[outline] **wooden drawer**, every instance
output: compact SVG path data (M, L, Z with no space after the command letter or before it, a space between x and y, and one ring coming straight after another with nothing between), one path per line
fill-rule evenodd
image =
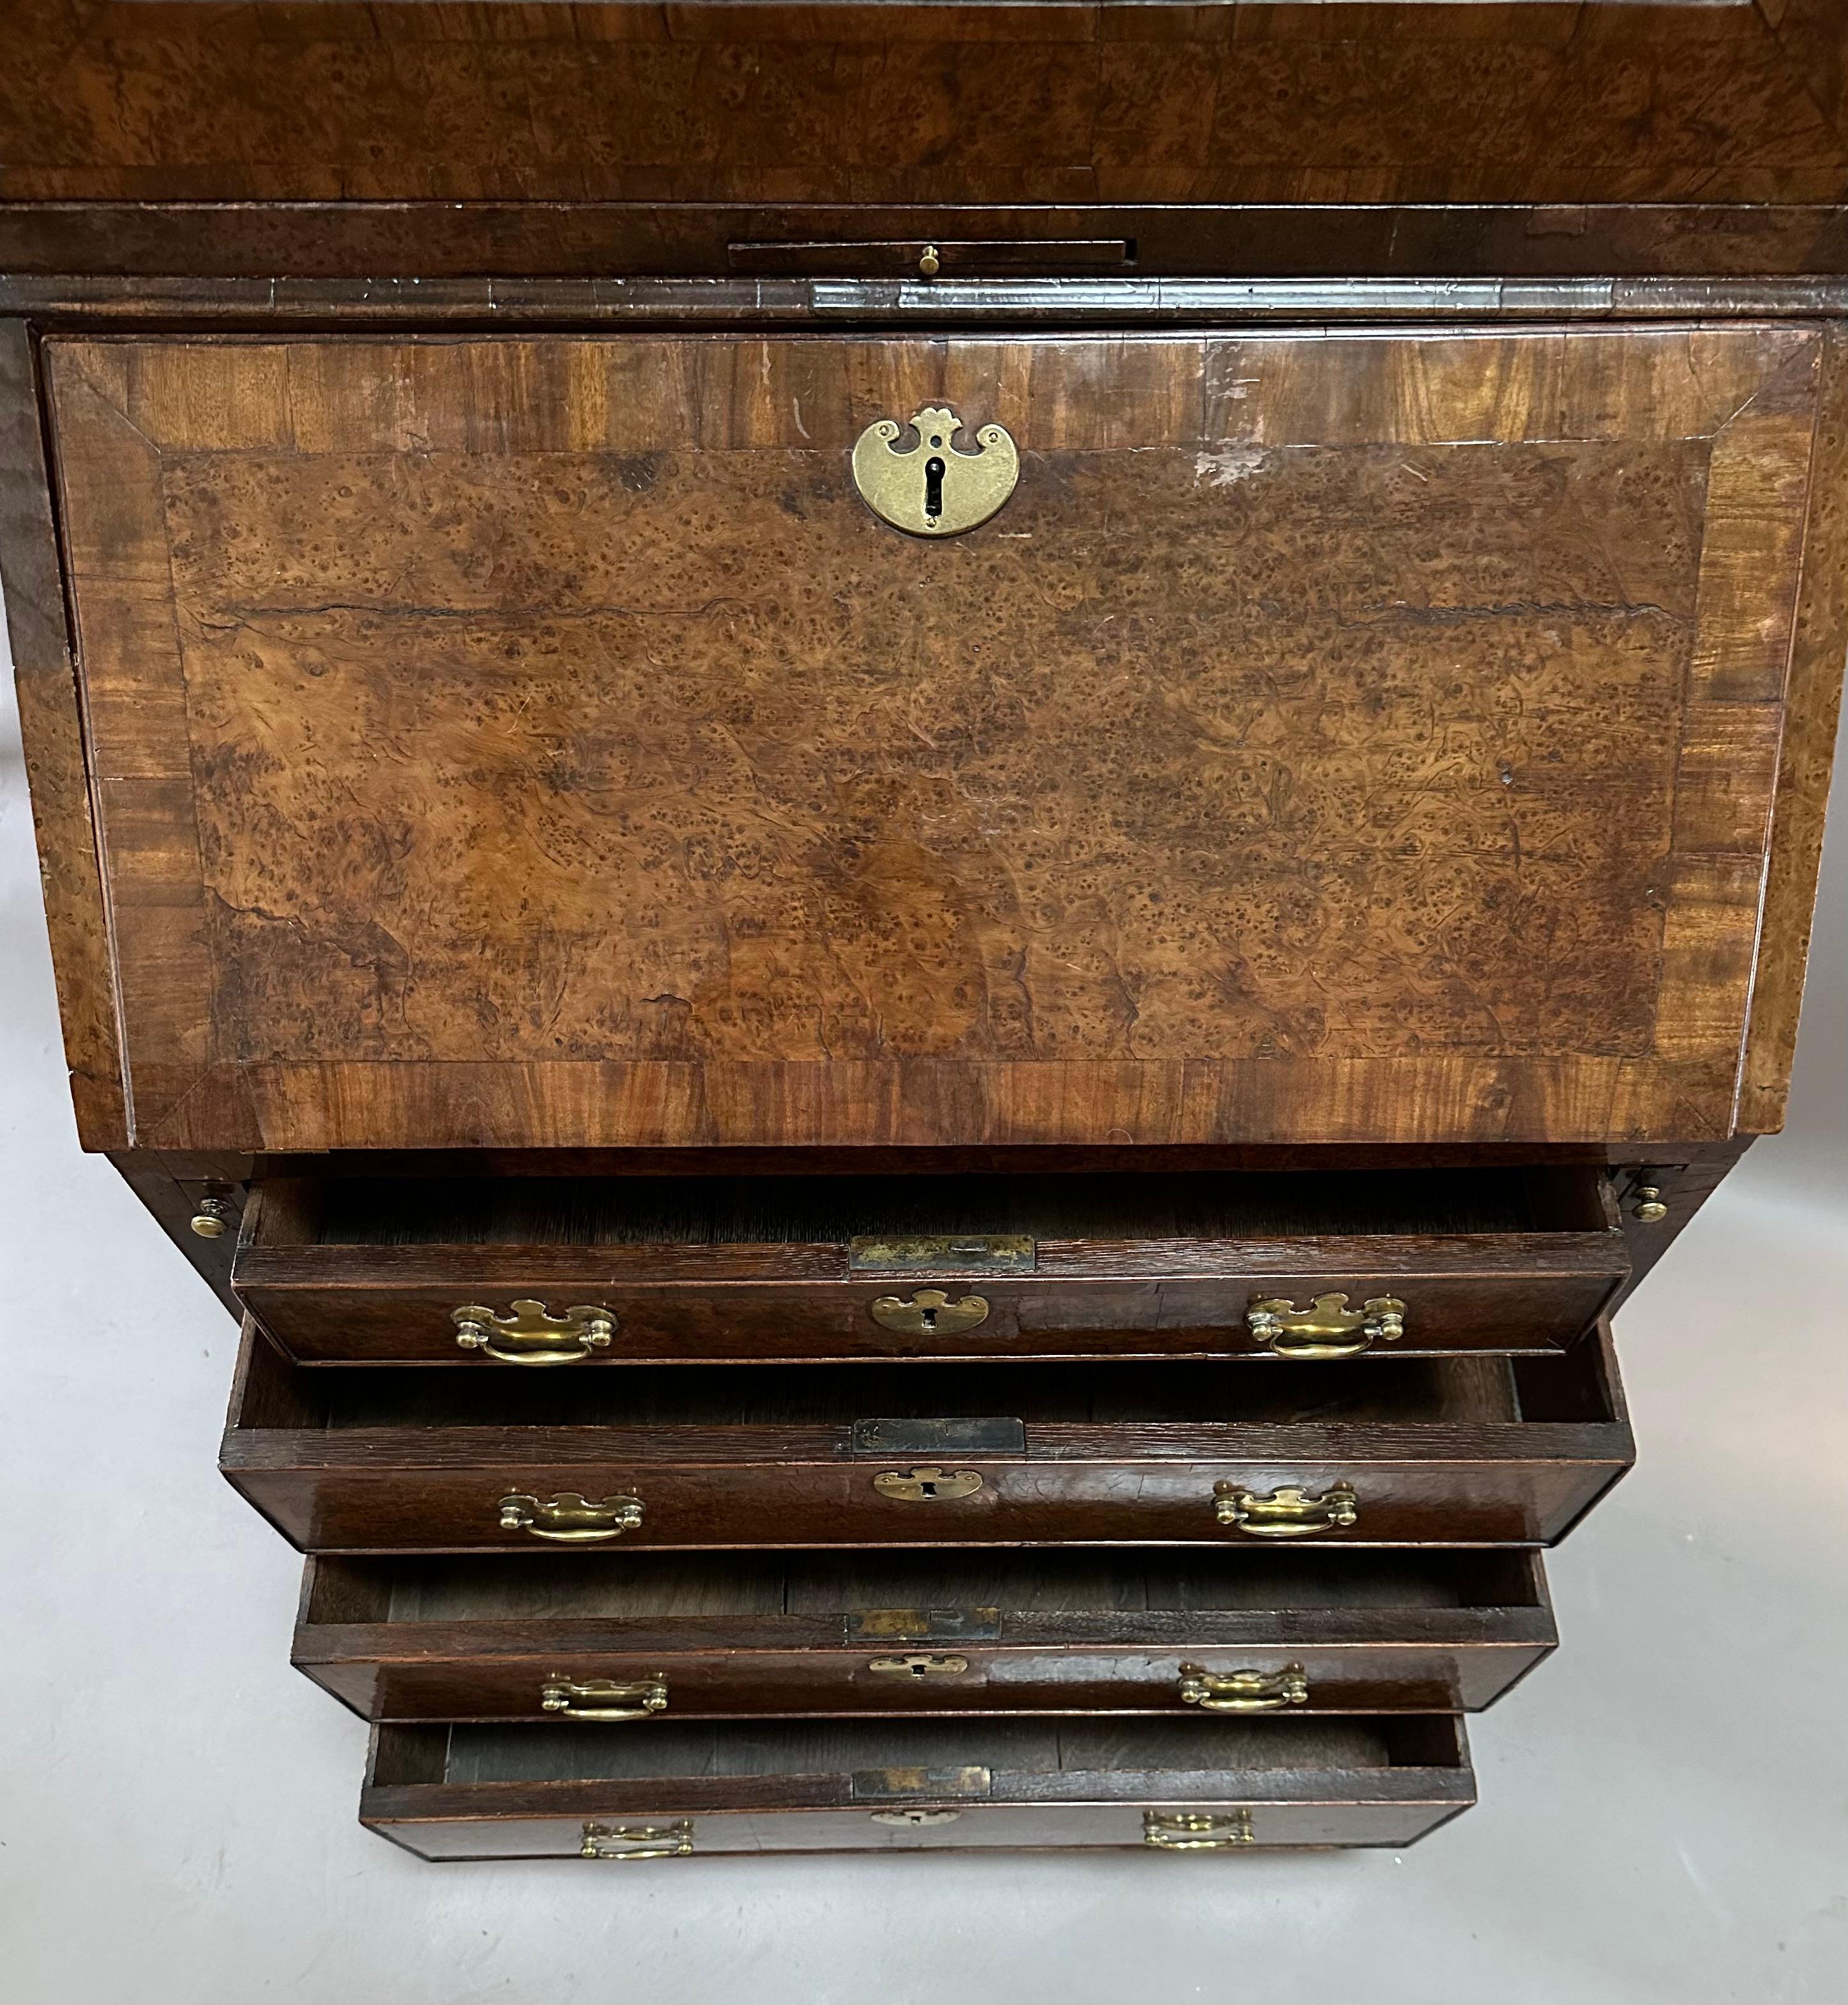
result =
M1782 948L1808 904L1807 861L1766 873L1787 722L1809 745L1829 695L1819 673L1787 705L1817 443L1829 435L1821 328L1737 325L1073 332L232 337L53 332L42 349L86 770L65 816L47 862L90 900L65 929L67 1027L92 1146L243 1151L473 1148L1701 1143L1776 1125L1799 972ZM960 535L903 535L855 491L855 449L929 410L1012 434L1020 477L1000 511Z
M1273 1543L1280 1535L1316 1545L1545 1544L1559 1537L1634 1458L1607 1333L1568 1352L1524 1358L1370 1359L1348 1371L1279 1361L1260 1370L1196 1364L690 1368L638 1367L624 1373L298 1369L248 1327L221 1461L227 1477L299 1547L335 1552L546 1550L567 1542L644 1548L1077 1543Z
M292 1661L318 1683L372 1720L593 1721L614 1711L655 1721L776 1715L1154 1713L1305 1715L1480 1709L1533 1667L1557 1641L1541 1561L1534 1553L1446 1551L1337 1555L1255 1549L1163 1555L1043 1549L780 1557L630 1553L536 1564L529 1559L310 1560L306 1569Z
M1021 1358L1532 1351L1568 1343L1593 1324L1630 1269L1606 1179L1590 1167L1380 1171L996 1176L269 1180L248 1206L233 1281L242 1303L298 1361L448 1364L819 1361L841 1357ZM1396 1304L1383 1323L1368 1303Z
M1474 1779L1460 1719L1435 1715L1312 1719L1073 1721L889 1721L655 1726L637 1733L563 1726L376 1727L360 1807L361 1821L424 1858L671 1857L730 1852L1141 1846L1231 1852L1264 1846L1406 1845L1474 1801Z

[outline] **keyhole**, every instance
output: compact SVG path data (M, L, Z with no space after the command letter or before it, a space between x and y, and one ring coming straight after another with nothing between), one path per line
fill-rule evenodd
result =
M908 1666L911 1676L922 1679L928 1675L929 1666L925 1660L914 1660Z
M925 469L926 479L925 514L933 521L943 513L943 483L946 465L941 458L933 457L927 461ZM933 446L941 445L941 439L933 438L931 442Z
M923 1329L926 1333L934 1333L938 1312L934 1307L923 1306L919 1311ZM926 512L931 514L940 512L940 506L937 508L932 507L927 497Z
M919 1482L919 1492L922 1498L934 1498L937 1494L936 1483L927 1480Z

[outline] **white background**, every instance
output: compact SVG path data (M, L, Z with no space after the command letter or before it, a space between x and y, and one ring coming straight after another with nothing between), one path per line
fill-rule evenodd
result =
M0 1997L26 2005L241 2005L272 1995L309 2005L569 2005L582 2000L750 2005L1146 2005L1314 1996L1376 2005L1694 2005L1848 1999L1848 840L1836 840L1819 922L1790 1132L1760 1143L1618 1320L1641 1463L1551 1564L1563 1647L1500 1707L1472 1723L1481 1804L1405 1855L1045 1856L426 1866L360 1830L354 1817L366 1729L286 1663L300 1562L215 1473L234 1327L104 1162L79 1153L68 1102L16 729L7 713L0 774Z

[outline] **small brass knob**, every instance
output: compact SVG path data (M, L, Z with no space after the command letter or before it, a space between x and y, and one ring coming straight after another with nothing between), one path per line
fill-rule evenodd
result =
M227 1199L216 1196L204 1198L188 1220L191 1231L201 1238L216 1239L223 1237L237 1220L236 1210Z
M1635 1189L1633 1214L1639 1221L1651 1223L1660 1222L1667 1216L1668 1207L1663 1199L1659 1187L1653 1184L1644 1184Z
M919 260L919 270L921 276L926 279L932 279L938 275L941 269L940 256L935 244L927 244L923 249Z

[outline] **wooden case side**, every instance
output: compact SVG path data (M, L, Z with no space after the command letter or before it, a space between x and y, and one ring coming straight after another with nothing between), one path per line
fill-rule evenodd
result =
M33 337L23 321L0 319L0 570L64 1041L79 1138L86 1150L118 1148L129 1139L111 940L85 755L81 702L64 595L50 471L46 455Z
M1823 334L1820 400L1801 585L1785 690L1784 714L1758 953L1736 1126L1744 1133L1772 1132L1783 1126L1797 1041L1848 649L1848 332L1838 323Z

